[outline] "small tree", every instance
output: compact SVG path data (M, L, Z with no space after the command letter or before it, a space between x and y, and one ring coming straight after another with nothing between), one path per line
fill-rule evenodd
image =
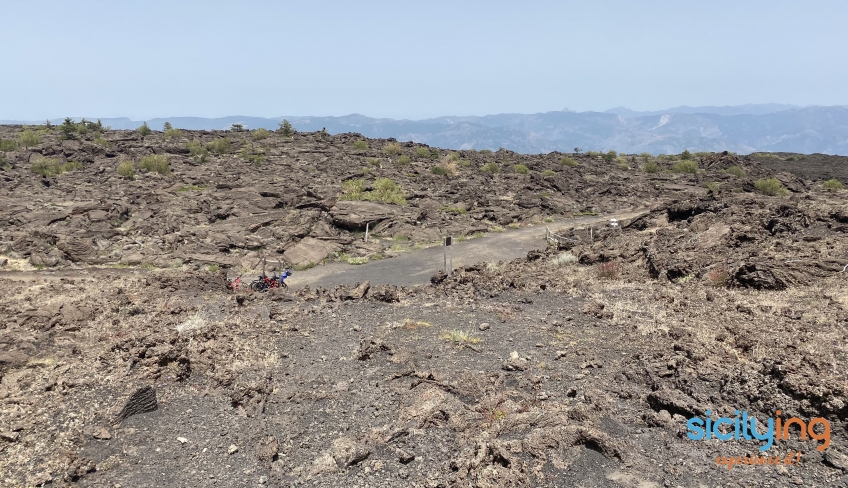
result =
M231 129L229 129L233 132L243 132L244 130L244 126L241 124L235 123L231 125Z
M60 140L70 140L75 139L76 135L77 129L76 125L70 117L66 117L63 122L60 126Z
M166 121L163 125L163 131L167 131L172 129L173 128L170 122Z
M137 130L137 131L142 138L142 139L152 133L152 131L149 127L146 122L143 122L142 126L140 126Z
M47 130L52 130L54 127L50 121L51 120L47 119L44 125L44 128Z
M285 137L291 137L294 135L295 131L291 123L287 120L283 120L279 125L277 132Z
M575 147L574 150L575 154L579 155L581 153L582 149L578 147Z
M680 154L680 158L683 160L687 160L691 159L692 156L688 149L686 149Z

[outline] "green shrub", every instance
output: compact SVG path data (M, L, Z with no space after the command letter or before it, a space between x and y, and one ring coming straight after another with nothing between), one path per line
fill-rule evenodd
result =
M680 159L683 160L688 160L692 158L692 154L687 150L689 149L685 149L681 154L680 152Z
M148 126L146 122L143 122L142 126L140 126L137 130L137 131L142 138L146 137L152 133L152 131ZM78 127L77 132L81 132Z
M77 127L70 117L66 117L63 122L59 127L60 131L60 140L71 140L76 138Z
M261 140L266 139L270 136L270 132L266 129L260 128L251 132L251 138L253 141L257 141Z
M707 182L705 185L708 190L713 193L717 193L721 187L721 183L719 182Z
M428 158L430 155L430 149L425 147L417 147L415 150L415 155L420 158Z
M724 171L735 176L740 177L745 177L746 173L744 169L738 166L732 166L728 168Z
M144 169L151 172L155 172L166 176L171 174L171 171L167 157L163 155L154 154L145 157L141 159L138 166L140 169Z
M29 129L27 129L21 133L18 139L19 143L26 148L27 148L41 144L42 138L39 134Z
M569 157L564 156L559 160L559 164L561 165L570 167L574 167L578 166L578 162L575 160Z
M618 161L617 167L622 170L627 170L630 168L627 162L625 161L620 161L619 163Z
M170 122L166 121L163 125L163 131L167 131L173 129L172 125Z
M691 155L697 158L705 158L712 155L712 153L710 152L696 152Z
M287 120L283 120L279 125L277 132L285 137L293 137L295 131L291 123Z
M780 181L775 178L770 178L766 179L759 179L754 183L757 190L766 195L773 196L783 195L788 194L788 190L785 189Z
M107 148L111 147L111 142L104 138L100 136L98 136L94 138L93 142L97 145L102 147Z
M83 136L87 135L89 131L89 127L88 123L89 122L84 119L82 119L82 121L76 124L75 123L76 128L76 132L80 135Z
M199 163L202 163L207 161L209 153L209 150L205 147L198 140L194 140L187 143L186 147L194 160Z
M234 123L231 126L230 131L233 132L244 132L244 127L242 124Z
M480 150L480 154L491 154L492 152L493 151L486 149L482 149L484 150Z
M339 198L341 200L363 200L364 181L360 179L350 180L342 182L342 193Z
M823 188L828 191L835 192L843 189L843 185L839 180L835 179L831 179L823 182Z
M378 178L375 182L373 191L364 193L364 197L366 200L370 200L399 205L406 205L405 192L402 187L389 178Z
M402 155L398 158L397 163L400 165L409 165L411 162L411 158L406 155Z
M370 158L368 159L368 163L372 166L380 168L382 165L381 160L378 158Z
M368 143L364 140L359 140L354 142L353 146L355 149L362 150L367 150L368 148Z
M653 161L648 161L644 166L644 171L647 173L657 173L661 170L660 169L659 165L655 162Z
M548 178L556 176L556 172L555 172L552 170L547 169L542 172L543 177Z
M121 176L128 179L134 179L135 175L135 167L132 163L128 161L124 161L119 164L117 168L117 173Z
M439 165L431 167L430 172L435 175L443 176L447 176L449 171L445 168Z
M83 165L77 161L71 161L63 164L57 159L41 158L31 166L31 172L45 177L49 177L61 175L62 173L79 170L83 168Z
M643 152L638 156L645 158L647 162L652 156L650 153L647 152Z
M613 150L611 150L606 153L602 154L602 157L605 162L611 162L615 160L617 156L617 152Z
M459 161L460 157L458 153L454 152L452 152L448 154L448 156L449 160L454 161Z
M230 139L226 137L215 140L208 144L208 148L213 152L217 154L228 154L232 152L232 145Z
M525 175L529 173L529 169L526 165L522 164L517 164L513 167L515 171L515 172L519 174Z
M684 160L679 162L672 166L672 171L676 173L682 173L697 174L698 170L698 166L696 162L689 160Z
M164 131L163 138L168 139L181 137L183 132L179 129L169 128Z
M244 147L241 152L241 157L246 161L257 166L262 165L265 161L265 156L263 152L259 151L250 150L246 147Z
M392 142L385 145L383 149L384 153L391 155L399 155L403 154L403 148L398 142Z
M5 152L17 150L18 144L15 140L4 140L0 139L0 152Z
M481 167L481 171L488 174L494 174L500 172L500 168L498 164L494 162L493 162L485 164Z
M458 215L467 213L467 210L463 208L457 207L444 206L440 208L441 209L439 210Z

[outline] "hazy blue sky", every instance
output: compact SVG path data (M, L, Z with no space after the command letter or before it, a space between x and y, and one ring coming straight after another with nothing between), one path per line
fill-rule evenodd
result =
M602 1L566 2L466 1L386 2L316 1L61 1L41 0L36 2L4 1L0 7L0 119L39 119L64 116L132 117L253 115L257 116L362 114L381 117L416 118L444 115L479 115L508 112L530 113L564 109L601 111L619 105L638 110L662 109L678 105L724 105L771 102L821 105L848 104L848 1Z

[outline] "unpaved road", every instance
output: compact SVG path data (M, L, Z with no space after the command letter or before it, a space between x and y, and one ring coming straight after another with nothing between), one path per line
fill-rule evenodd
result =
M353 265L337 262L295 273L287 281L292 288L299 288L308 285L328 288L341 284L352 285L368 281L372 284L389 284L403 286L412 286L427 283L436 272L444 268L445 252L443 246L435 246L388 259L369 262L361 265ZM448 251L448 267L452 263L454 268L482 262L505 261L525 256L529 251L545 248L545 223L517 229L508 229L501 233L490 233L483 237L454 244ZM552 231L596 224L605 225L612 217L622 220L632 219L648 213L645 208L633 211L618 213L614 215L580 217L548 224Z

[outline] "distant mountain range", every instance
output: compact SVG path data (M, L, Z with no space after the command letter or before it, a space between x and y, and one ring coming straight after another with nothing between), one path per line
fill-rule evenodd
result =
M523 153L545 153L553 151L571 151L576 147L586 150L614 150L630 153L678 153L686 149L693 151L734 151L740 153L760 151L837 154L848 155L848 106L816 106L804 107L781 104L750 104L724 107L680 107L654 112L639 112L620 107L601 112L576 112L568 110L533 114L503 114L483 116L449 116L420 120L403 120L369 117L357 114L338 117L285 116L270 118L235 116L216 118L181 117L157 118L146 121L151 128L158 131L167 120L176 128L200 130L228 129L236 122L250 129L276 129L283 119L288 119L298 131L315 131L324 128L331 133L356 132L371 138L394 138L400 141L414 141L445 148L497 150L502 147ZM135 129L143 123L125 118L102 118L102 123L114 129ZM24 123L20 121L0 121L3 124ZM50 119L55 125L63 119Z

